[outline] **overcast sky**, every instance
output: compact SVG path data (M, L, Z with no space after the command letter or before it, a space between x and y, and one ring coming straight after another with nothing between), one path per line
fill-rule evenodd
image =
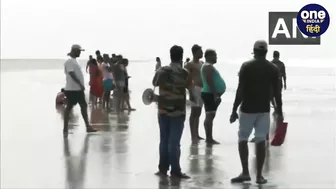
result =
M79 43L88 50L82 55L86 57L97 49L105 53L121 53L131 59L152 59L157 56L167 57L171 45L178 44L184 46L186 56L190 56L190 47L196 43L201 45L205 48L215 48L222 58L242 58L250 55L254 41L258 39L268 39L268 11L298 11L305 5L312 1L300 0L283 0L279 1L263 0L236 0L232 1L216 0L89 0L1 0L1 58L64 58L73 43ZM321 0L318 2L326 8L331 16L331 25L322 38L322 46L271 46L270 50L280 50L283 56L297 58L334 58L336 39L336 32L334 20L336 13L336 0Z

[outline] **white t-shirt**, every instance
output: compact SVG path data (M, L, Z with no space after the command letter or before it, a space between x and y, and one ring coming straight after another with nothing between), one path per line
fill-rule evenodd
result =
M112 74L109 70L110 68L110 64L104 62L103 64L102 62L103 72L103 80L108 79L112 79L113 78Z
M73 79L69 74L69 72L74 72L77 77L82 85L84 86L84 76L81 68L77 60L73 58L69 58L64 64L64 69L66 77L66 84L64 90L69 91L80 91L81 89L80 85L75 81Z

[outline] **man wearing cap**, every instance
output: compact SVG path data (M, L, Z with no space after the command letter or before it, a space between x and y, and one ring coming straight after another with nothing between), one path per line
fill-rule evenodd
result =
M84 84L84 76L81 68L76 58L80 57L81 51L85 51L78 45L76 44L72 46L70 53L68 53L69 58L64 64L64 69L66 77L66 82L64 90L65 96L66 94L67 102L66 107L64 113L64 124L63 133L64 137L68 137L68 128L69 116L72 109L77 103L79 104L81 109L81 113L85 123L87 132L94 132L98 131L94 129L89 125L87 110L87 103L85 98L84 89L85 91Z
M276 66L267 60L266 59L268 48L267 42L263 40L259 40L255 42L253 50L254 52L254 58L242 64L239 73L239 82L233 107L230 119L230 123L234 123L237 118L239 119L239 124L238 139L239 137L238 147L242 168L242 173L238 176L231 179L231 183L238 183L252 180L249 173L248 158L249 151L248 148L248 139L254 127L255 130L255 142L256 148L257 168L256 183L261 184L267 183L267 180L262 177L262 170L265 158L266 146L265 141L269 132L270 124L270 106L271 90L274 89L274 95L277 106L276 109L279 121L283 121L282 105L282 101L280 93L279 80L279 73ZM240 112L238 117L237 110L240 105Z

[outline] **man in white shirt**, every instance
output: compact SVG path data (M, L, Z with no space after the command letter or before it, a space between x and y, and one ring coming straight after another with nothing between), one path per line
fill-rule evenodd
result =
M64 137L68 137L68 128L69 116L72 109L77 103L80 105L81 111L82 116L86 125L86 132L94 132L98 131L94 129L90 126L88 119L87 108L87 104L84 91L85 90L84 83L84 76L81 68L76 58L80 56L81 52L85 50L76 44L71 46L71 52L67 55L71 57L64 63L64 69L66 77L66 86L65 84L64 92L67 98L67 105L64 112L64 124L63 133Z

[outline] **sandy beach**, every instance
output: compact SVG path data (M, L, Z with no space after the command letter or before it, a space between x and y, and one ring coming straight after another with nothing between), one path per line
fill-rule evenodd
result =
M90 188L202 188L242 188L246 189L258 188L257 184L232 185L229 179L240 173L241 169L237 147L237 123L229 124L229 118L237 85L239 64L219 62L217 67L227 82L228 90L223 96L221 105L214 123L214 137L222 144L211 148L202 142L197 146L191 146L189 124L187 118L181 145L182 154L181 159L182 170L191 176L189 180L178 182L167 180L161 180L153 174L157 171L159 135L155 105L146 106L142 104L141 97L143 90L150 87L155 62L130 62L129 68L132 106L138 109L129 115L125 115L118 120L115 115L106 113L100 110L88 111L92 124L101 131L96 134L87 135L78 105L74 110L74 115L72 120L73 132L66 141L62 136L62 115L55 108L55 95L64 85L63 60L1 60L1 188L69 188L73 189ZM304 67L290 66L290 60L287 64L288 88L283 94L285 120L289 122L287 138L283 147L269 147L264 173L269 182L262 188L336 188L336 84L336 67ZM250 144L250 159L251 175L254 181L255 171L254 145ZM203 122L204 111L201 118L200 133L204 136Z

